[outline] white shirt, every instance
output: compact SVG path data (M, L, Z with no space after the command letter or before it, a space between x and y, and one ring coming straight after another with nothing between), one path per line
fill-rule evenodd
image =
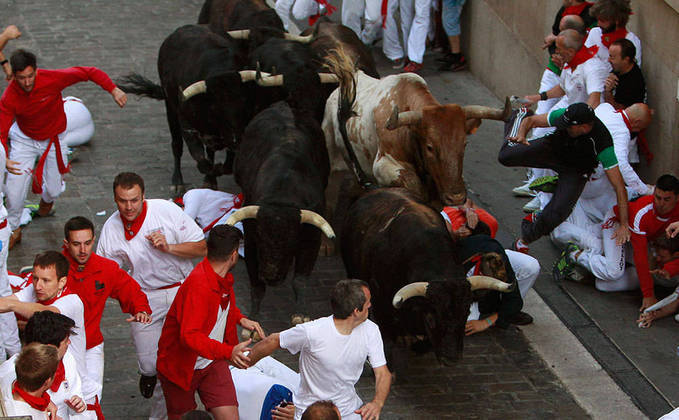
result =
M84 306L77 294L73 293L60 297L49 306L53 306L57 308L61 314L70 318L76 323L73 329L73 333L70 338L71 342L68 348L68 350L77 363L77 369L82 381L82 386L83 398L88 399L93 398L101 389L101 385L98 384L88 376L88 371L85 358L86 346L86 333L84 319ZM38 302L35 293L34 285L32 284L14 295L22 302Z
M595 56L580 64L573 70L569 67L564 68L560 77L560 85L564 91L568 99L568 105L580 102L587 102L589 95L595 92L604 92L604 83L610 72L606 63L597 56Z
M155 249L145 236L156 231L163 233L168 244L177 244L187 242L196 242L204 240L203 232L194 221L175 204L161 199L146 199L147 212L143 223L138 233L129 241L125 238L123 222L118 211L114 212L105 223L102 229L97 249L97 254L115 261L131 275L140 285L142 289L152 290L183 281L193 269L192 259L180 257Z
M56 392L49 389L47 391L52 401L57 407L57 415L61 417L65 420L74 419L81 417L64 402L74 396L78 396L82 398L81 380L77 370L76 361L68 350L62 359L64 366L65 374L65 378ZM9 381L10 385L16 380L16 376L15 365L18 353L0 365L0 376L3 382Z
M363 370L363 366L367 358L371 366L375 368L386 365L386 360L379 328L374 322L367 320L359 325L348 335L341 334L336 330L332 315L292 327L280 333L280 346L293 354L301 352L299 363L301 379L299 389L295 403L296 409L295 418L299 420L306 407L318 400L332 400L338 408L343 419L361 419L354 411L363 405L354 388Z
M215 324L213 328L209 334L209 338L216 341L220 342L224 342L224 337L227 320L229 311L230 302L225 309L222 309L221 304L218 310L217 318ZM195 365L194 369L196 370L205 368L214 361L198 355Z
M585 47L590 47L594 45L598 46L597 56L608 65L609 73L613 69L608 61L609 55L609 50L602 42L602 32L600 27L595 27L590 30L587 38L584 43ZM625 38L629 40L634 44L636 51L635 59L637 64L641 67L642 52L640 39L632 32L628 31Z
M622 113L618 113L610 103L601 103L595 110L595 114L604 124L612 136L614 144L614 150L617 158L620 171L627 186L631 193L633 198L643 195L651 194L652 190L643 182L631 166L629 162L629 150L632 145L631 140L631 134L623 118Z

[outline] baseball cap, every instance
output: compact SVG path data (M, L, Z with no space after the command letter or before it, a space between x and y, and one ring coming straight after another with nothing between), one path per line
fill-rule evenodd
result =
M561 116L557 119L553 125L554 126L560 129L564 129L570 126L591 123L595 118L594 110L586 103L576 103L567 107Z

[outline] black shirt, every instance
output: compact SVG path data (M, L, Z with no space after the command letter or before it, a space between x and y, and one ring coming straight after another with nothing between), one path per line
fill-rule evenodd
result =
M614 100L625 108L633 104L645 102L646 97L645 82L641 71L638 65L635 63L632 69L628 72L622 75L614 72L618 77L618 86L612 91Z

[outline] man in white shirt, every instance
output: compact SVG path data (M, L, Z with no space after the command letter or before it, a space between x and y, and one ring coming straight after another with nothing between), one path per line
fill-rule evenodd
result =
M629 0L620 1L618 0L598 0L590 9L590 15L594 17L597 21L597 26L591 29L585 41L585 47L590 47L596 45L598 48L597 55L606 63L610 72L611 66L608 62L609 50L612 43L619 39L628 39L633 43L636 49L635 61L640 67L642 58L641 47L641 41L634 33L627 30L626 25L632 12Z
M331 400L337 405L343 419L377 419L388 395L391 382L391 375L386 365L382 340L378 325L367 319L370 306L370 291L367 284L360 280L342 280L335 285L331 295L331 304L333 315L305 323L279 333L272 334L253 347L248 357L251 365L279 348L285 349L294 354L300 352L300 372L301 380L295 404L296 408L295 419L299 420L307 407L317 400ZM357 394L354 387L362 372L366 356L375 374L375 398L364 405Z
M146 295L153 314L153 320L150 324L132 323L131 328L141 374L140 391L145 398L153 398L150 418L162 418L167 415L162 390L156 378L156 362L158 343L164 321L180 285L193 269L192 258L206 256L206 248L203 232L189 216L173 203L162 199L144 199L144 180L135 173L125 172L117 175L113 184L114 197L118 210L111 215L102 228L96 254L115 261L137 281Z

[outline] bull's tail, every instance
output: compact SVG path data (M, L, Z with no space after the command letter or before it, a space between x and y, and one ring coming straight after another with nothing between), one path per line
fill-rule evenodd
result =
M356 98L356 67L350 55L348 55L340 45L335 49L330 50L329 55L325 57L325 66L334 74L339 78L339 91L337 115L338 121L338 127L355 174L359 183L362 187L367 189L372 187L372 183L360 166L348 136L346 129L346 125L348 120L356 115L353 109Z
M125 92L158 100L162 100L167 99L161 86L139 74L135 73L130 73L116 81L117 86Z

